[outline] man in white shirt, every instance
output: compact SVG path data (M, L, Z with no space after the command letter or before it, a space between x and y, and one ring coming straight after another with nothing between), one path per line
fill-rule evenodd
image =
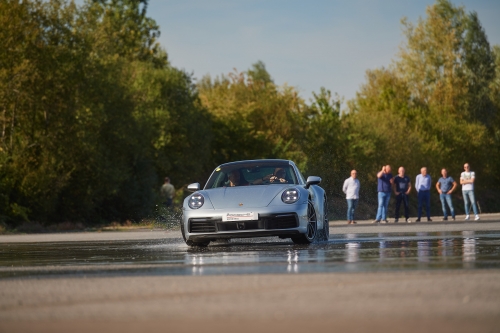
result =
M464 199L465 210L466 214L465 220L469 220L470 216L469 215L469 200L470 200L475 216L476 221L480 219L478 213L478 211L475 199L474 190L475 173L472 171L470 171L470 167L468 163L465 163L464 166L465 171L461 173L460 179L460 183L462 186L462 191Z
M422 166L421 170L421 174L417 175L415 185L415 187L418 193L418 217L416 222L420 222L422 213L422 206L424 203L426 207L427 221L432 222L430 211L430 198L431 180L431 176L427 172L427 168Z
M354 220L354 212L357 206L359 198L359 193L360 183L357 177L357 171L352 169L351 173L351 177L345 180L343 186L343 191L346 195L347 205L348 203L347 216L347 224L357 224Z

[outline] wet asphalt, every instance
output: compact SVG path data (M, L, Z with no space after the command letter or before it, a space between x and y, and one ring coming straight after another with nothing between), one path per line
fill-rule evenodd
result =
M350 272L406 271L425 270L467 270L500 268L500 230L472 230L428 232L424 231L406 232L404 228L388 233L380 232L381 228L373 228L378 232L355 232L370 230L366 228L345 229L342 233L335 233L336 229L331 227L332 234L328 242L309 245L295 245L291 241L274 238L246 239L234 239L229 242L216 242L205 248L190 248L183 242L179 232L172 231L164 238L156 232L151 239L122 239L123 232L118 239L92 241L0 242L0 279L53 277L57 276L72 277L92 276L159 275L215 275L238 274L284 274Z
M58 233L52 234L0 235L0 332L165 332L183 332L197 330L208 332L234 331L243 332L302 332L308 330L354 332L379 332L436 330L446 332L497 332L500 325L500 214L485 216L479 221L465 221L463 216L456 221L403 224L373 224L369 221L358 221L358 225L347 225L345 221L330 221L330 241L306 246L275 238L235 239L230 242L211 243L207 248L189 248L183 241L179 229L170 229Z

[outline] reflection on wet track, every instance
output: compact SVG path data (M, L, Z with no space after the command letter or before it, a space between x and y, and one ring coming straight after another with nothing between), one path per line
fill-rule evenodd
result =
M328 242L306 246L294 245L291 241L273 238L250 240L243 239L211 244L208 248L189 248L179 238L167 238L163 240L136 241L29 243L0 244L0 278L12 278L25 276L68 275L100 275L105 274L120 275L129 274L152 275L189 275L291 273L334 272L354 272L392 270L476 269L500 268L500 235L499 231L485 232L464 231L464 232L430 233L372 234L349 234L332 236Z

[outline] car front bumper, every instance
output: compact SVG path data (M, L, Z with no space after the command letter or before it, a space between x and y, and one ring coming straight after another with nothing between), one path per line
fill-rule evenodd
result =
M267 237L272 236L292 237L307 232L307 204L298 204L279 207L267 207L264 209L252 209L253 213L258 215L258 220L236 221L223 221L222 216L229 210L184 210L182 221L184 227L186 240L196 241L235 238ZM233 213L238 211L238 209L230 211Z

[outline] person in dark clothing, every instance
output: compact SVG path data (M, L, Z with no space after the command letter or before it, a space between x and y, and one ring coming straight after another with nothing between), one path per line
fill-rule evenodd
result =
M391 165L386 165L377 173L378 183L378 189L377 187L378 195L378 207L377 211L376 218L372 223L380 223L382 220L384 223L388 223L387 218L387 211L391 193L391 189L393 182L393 176L391 172Z
M411 190L411 182L409 177L405 173L405 168L401 166L398 170L398 175L394 179L394 192L396 196L396 203L395 218L394 222L398 224L401 203L404 203L405 219L406 223L411 223L411 220L409 218L409 194Z
M245 179L241 173L241 170L237 169L235 169L230 172L228 176L228 180L227 185L229 187L242 186L246 186L250 184L245 180Z

